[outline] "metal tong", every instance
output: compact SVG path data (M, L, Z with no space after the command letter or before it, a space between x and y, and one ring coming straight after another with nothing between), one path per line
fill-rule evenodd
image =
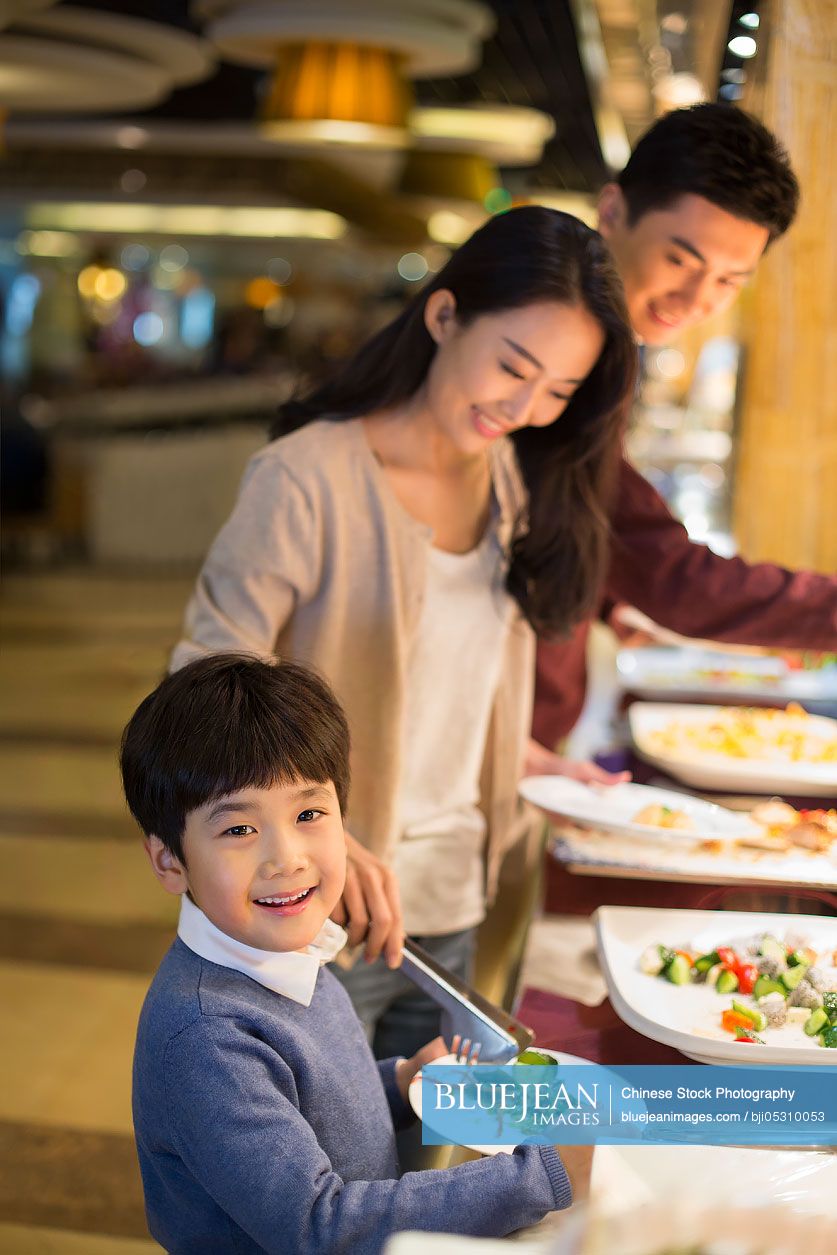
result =
M464 981L437 962L413 940L405 938L401 971L439 1005L442 1011L442 1035L449 1044L454 1036L479 1045L479 1060L501 1063L508 1061L530 1045L534 1036L533 1031L486 999Z

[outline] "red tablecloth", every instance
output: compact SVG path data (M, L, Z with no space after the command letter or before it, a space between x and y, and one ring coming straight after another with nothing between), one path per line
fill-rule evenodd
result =
M601 905L654 907L661 908L775 911L790 913L837 915L837 895L824 889L792 887L785 890L773 883L762 887L741 885L720 886L700 883L679 883L574 874L551 856L547 855L544 875L545 889L544 909L547 913L589 916Z
M535 1031L535 1043L549 1049L564 1051L601 1064L680 1064L693 1062L677 1050L653 1041L632 1030L621 1021L607 999L595 1008L533 988L526 988L516 1012L517 1018Z

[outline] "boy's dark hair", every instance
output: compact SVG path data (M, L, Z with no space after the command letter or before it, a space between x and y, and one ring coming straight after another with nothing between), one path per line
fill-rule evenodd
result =
M270 663L238 654L216 654L193 662L167 677L139 706L123 733L120 759L124 792L131 812L146 835L156 835L179 860L183 862L182 837L188 813L216 799L247 787L263 788L302 780L334 784L341 810L345 814L349 782L349 730L343 711L328 685L313 672L292 663Z
M668 112L643 135L617 180L627 203L630 226L649 211L665 209L680 196L691 193L700 196L738 218L766 227L772 240L782 235L793 222L799 202L799 188L786 152L777 138L754 117L732 104L706 103Z

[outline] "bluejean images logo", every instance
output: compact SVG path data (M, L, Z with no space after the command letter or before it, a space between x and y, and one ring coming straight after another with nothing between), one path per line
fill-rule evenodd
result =
M837 1145L837 1070L831 1067L778 1068L722 1067L693 1065L654 1067L475 1065L431 1065L422 1074L423 1143L477 1146L536 1144L599 1144L654 1143Z

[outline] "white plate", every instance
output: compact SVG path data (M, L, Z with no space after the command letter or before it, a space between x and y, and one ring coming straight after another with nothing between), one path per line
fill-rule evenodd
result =
M775 853L731 844L720 851L708 850L698 845L691 847L653 845L637 842L635 838L573 827L557 834L550 851L559 862L592 869L590 874L649 878L674 883L693 883L723 885L777 885L786 890L792 886L815 887L837 892L837 841L833 844L831 853L817 853L796 849Z
M734 841L760 831L747 816L678 792L634 784L624 784L607 787L588 786L560 775L527 777L519 783L519 792L528 801L549 812L566 817L576 824L668 846L692 845L707 840ZM692 819L695 829L687 831L634 823L633 818L644 806L659 804L685 813Z
M710 724L728 715L731 708L718 706L641 703L632 704L628 712L631 734L637 751L644 759L693 787L722 790L737 790L772 795L783 793L826 798L837 796L837 764L777 761L766 758L735 758L722 754L694 749L672 752L661 750L653 740L654 735L673 723L690 725L697 728ZM819 716L807 716L805 726L811 733L837 739L837 720ZM788 726L799 726L795 719Z
M408 1100L416 1116L422 1121L422 1079L420 1071L410 1083L408 1090ZM591 1061L568 1053L552 1051L540 1046L531 1047L555 1059L559 1064L570 1065L590 1065ZM467 1145L465 1148L489 1156L501 1153L510 1153L515 1149L515 1145ZM455 1064L458 1058L452 1053L433 1061L433 1066Z
M792 700L825 702L837 699L837 667L792 670L782 658L723 653L696 647L651 647L621 650L617 657L617 667L623 687L638 696L653 699L662 695L683 700L704 695L726 699L772 701L782 704Z
M837 1065L837 1050L824 1048L804 1034L801 1024L765 1031L765 1046L738 1043L720 1027L720 1014L731 1005L733 995L721 995L706 985L675 986L666 980L642 973L638 962L645 947L653 944L688 945L707 953L718 945L731 944L763 931L781 938L789 933L803 935L816 949L837 948L837 920L828 917L769 913L672 910L652 908L600 907L595 915L599 959L613 1007L624 1022L647 1037L673 1047L697 1061L710 1064L765 1065Z

